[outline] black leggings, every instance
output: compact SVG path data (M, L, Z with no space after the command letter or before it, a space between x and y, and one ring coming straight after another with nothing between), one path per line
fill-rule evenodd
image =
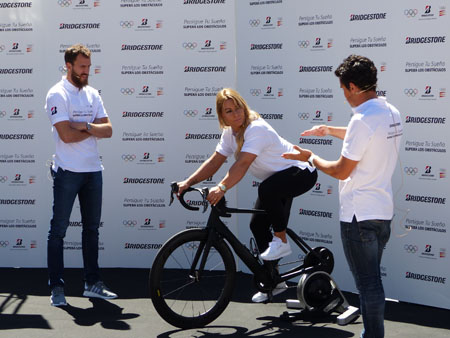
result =
M255 206L256 209L262 209L267 211L268 215L263 215L253 214L250 223L250 228L256 241L258 248L261 253L266 250L273 237L270 228L272 227L274 232L280 232L287 228L293 198L298 196L310 190L315 184L317 180L317 171L310 172L309 169L301 169L297 167L291 167L276 173L269 177L261 183L258 189L258 197Z

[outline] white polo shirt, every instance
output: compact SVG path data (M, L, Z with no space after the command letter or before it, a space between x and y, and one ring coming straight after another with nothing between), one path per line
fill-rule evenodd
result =
M47 95L45 109L52 124L52 130L53 136L56 146L56 150L53 156L53 168L55 171L60 167L65 170L69 170L75 172L92 172L104 170L99 156L96 137L91 136L81 142L65 143L61 140L57 131L54 125L59 122L63 121L80 122L93 122L98 118L108 117L103 105L102 100L97 90L89 86L85 86L80 90L69 82L65 76L63 79L50 89Z
M309 169L312 173L315 169L306 162L294 160L286 160L280 156L286 152L295 152L293 145L278 135L276 131L263 119L261 118L251 122L244 132L244 143L241 152L246 152L258 155L249 168L250 173L259 179L264 180L275 173L291 167L296 166L302 169ZM220 141L216 148L217 152L227 157L233 155L237 148L236 140L231 128L227 128L223 130Z
M347 158L359 162L348 178L339 182L340 202L340 220L344 222L351 222L354 215L358 221L379 219L390 220L393 216L393 197L391 183L391 179L396 166L401 137L403 130L399 111L385 100L385 98L380 97L365 102L353 109L354 114L351 119L347 129L343 144L342 155Z

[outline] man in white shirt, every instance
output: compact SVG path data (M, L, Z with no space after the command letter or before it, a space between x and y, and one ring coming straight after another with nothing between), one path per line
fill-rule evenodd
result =
M393 198L391 180L397 161L400 138L403 132L400 115L397 109L388 103L385 98L377 97L376 89L377 83L377 71L372 61L365 57L351 54L336 70L335 74L340 80L340 84L345 96L353 111L353 115L347 127L334 127L322 125L303 132L301 136L323 136L330 135L344 140L340 158L335 161L324 160L308 150L295 146L298 152L283 154L286 159L308 160L318 169L331 176L339 179L340 214L341 234L345 254L360 295L360 303L364 326L361 338L377 338L384 337L384 313L385 299L380 270L380 266L383 250L390 236L390 224L393 217Z
M108 290L100 278L98 263L98 248L99 234L98 229L100 224L102 197L102 172L103 168L97 148L97 138L110 138L112 134L112 125L104 108L103 103L98 91L88 85L88 80L91 63L90 57L91 53L89 49L79 43L68 48L65 53L65 63L67 70L67 76L51 88L47 95L45 108L52 125L53 138L56 145L56 149L51 170L54 181L53 188L54 201L53 206L53 215L48 236L48 246L47 259L49 275L49 284L51 291L51 306L67 306L64 291L63 268L64 270L63 247L64 239L75 199L77 195L79 199L82 225L82 250L84 266L84 275L85 287L83 296L110 299L117 298L116 294Z

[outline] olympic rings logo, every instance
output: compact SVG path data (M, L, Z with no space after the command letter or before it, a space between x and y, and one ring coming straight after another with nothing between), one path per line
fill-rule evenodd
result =
M260 22L260 20L258 19L251 19L250 21L249 19L249 24L251 27L255 27L259 26Z
M0 52L3 52L4 51L6 47L4 45L0 45Z
M259 96L261 93L261 89L250 89L250 94L253 96Z
M404 15L408 17L408 18L410 17L414 17L418 14L418 10L416 9L405 9L404 11Z
M121 27L124 28L132 28L130 27L134 26L134 22L132 21L121 21L120 24Z
M185 42L181 45L187 50L192 50L196 48L197 47L197 43L195 42Z
M198 113L198 111L196 110L184 110L184 112L183 112L185 116L190 117L195 117Z
M58 4L62 7L67 7L71 5L72 4L72 0L58 0Z
M418 173L418 168L414 167L404 167L404 172L408 175L414 175Z
M124 154L121 156L122 158L125 162L134 161L136 157L136 155L132 154Z
M416 245L409 244L405 244L404 247L405 251L409 253L416 253L418 250L418 246Z
M310 114L308 113L300 113L299 111L298 116L301 120L305 120L309 119Z
M418 90L414 88L415 89L409 88L410 89L406 88L408 89L404 89L404 93L409 97L413 97L418 94Z
M0 247L5 247L9 245L9 242L7 241L0 241Z
M5 183L7 181L8 177L6 176L0 176L0 183Z
M120 90L122 94L127 95L132 95L134 93L135 89L133 88L121 88Z
M307 40L301 40L303 41L298 41L298 46L301 48L307 48L309 46L310 42Z
M186 242L185 247L188 248L190 250L194 250L198 248L199 247L199 243L191 242L187 243Z
M124 226L127 227L133 227L137 225L137 221L133 220L124 220L123 223Z
M0 111L0 118L2 118L6 116L6 111Z

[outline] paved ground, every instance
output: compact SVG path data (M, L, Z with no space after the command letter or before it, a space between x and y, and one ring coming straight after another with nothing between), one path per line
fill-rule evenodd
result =
M295 287L276 297L274 304L253 304L250 300L253 290L250 275L239 274L238 281L239 289L235 292L233 300L223 314L209 326L202 329L180 330L164 322L155 311L149 298L147 284L149 271L144 269L103 269L104 281L111 289L119 294L119 299L108 301L82 298L82 273L80 269L66 269L66 293L69 306L62 308L51 307L49 303L49 293L46 286L46 269L8 269L2 268L0 272L0 338L21 337L33 338L50 337L66 338L77 337L95 338L134 337L299 337L305 338L358 337L363 326L360 318L346 326L337 326L335 315L324 318L307 318L291 322L280 319L280 315L286 310L284 300L290 298L295 298ZM438 338L450 337L450 310L446 310L406 303L388 302L385 315L386 337L417 338L429 337ZM345 293L350 304L357 306L357 295Z

